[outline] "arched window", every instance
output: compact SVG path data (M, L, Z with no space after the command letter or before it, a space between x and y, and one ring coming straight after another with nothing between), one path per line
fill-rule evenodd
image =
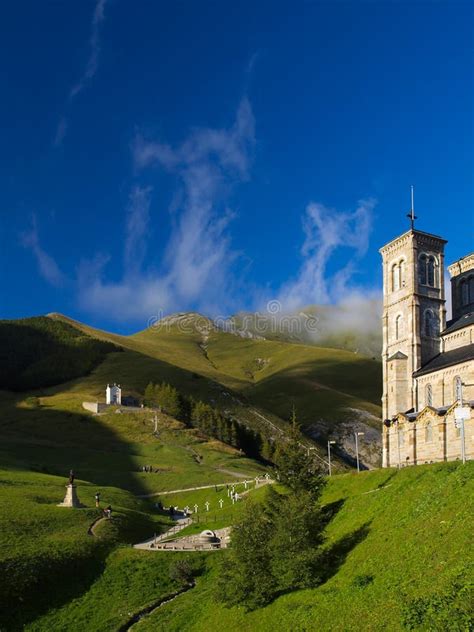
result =
M436 317L431 310L427 309L424 314L424 332L425 336L430 337L437 337L438 333L438 322Z
M392 291L396 291L400 289L400 285L399 268L398 264L393 264L391 277L392 277Z
M468 282L465 278L461 283L461 301L463 306L467 306L469 303L469 284Z
M428 406L432 406L433 404L433 395L432 386L431 384L427 384L425 388L425 405Z
M425 442L431 442L433 439L433 431L432 427L431 422L428 422L425 428Z
M405 287L405 261L401 260L399 264L399 287L401 288Z
M462 400L462 380L460 376L456 376L454 379L454 397L455 401L457 401L461 402Z
M423 254L419 256L418 269L418 275L419 283L423 285L427 285L427 256Z
M435 284L436 278L436 261L434 257L430 256L427 261L427 285L432 286L430 287L435 287L436 283Z
M468 280L469 284L469 301L470 303L474 303L474 276L470 276Z
M403 316L399 314L397 316L395 320L395 336L396 340L400 340L403 336L404 331L403 330Z

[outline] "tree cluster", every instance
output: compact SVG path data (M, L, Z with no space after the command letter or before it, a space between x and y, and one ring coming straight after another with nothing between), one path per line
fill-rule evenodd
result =
M195 428L208 437L215 438L237 449L241 450L250 457L271 462L274 451L273 445L267 437L255 430L251 429L217 409L204 402L183 396L176 388L166 383L157 384L149 383L145 390L144 399L145 405L154 408L158 408L173 417L185 423L190 427Z
M166 383L157 384L149 383L145 389L144 400L144 405L154 408L158 408L167 414L181 421L187 421L184 414L186 409L185 402L176 388Z
M319 584L323 575L321 548L325 523L319 500L323 486L323 478L314 468L314 464L302 449L299 436L293 427L291 439L278 446L277 454L279 478L288 486L285 493L276 491L274 487L269 488L264 502L258 504L247 501L242 517L232 530L232 545L223 558L218 589L218 598L229 606L241 605L250 610L265 606L277 596L290 590L313 587Z

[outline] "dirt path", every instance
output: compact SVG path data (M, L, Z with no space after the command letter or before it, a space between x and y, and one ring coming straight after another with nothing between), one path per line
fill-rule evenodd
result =
M232 475L240 479L244 479L248 481L255 480L251 476L241 473L230 471L232 470L227 470L223 468L217 468L216 471L220 472L220 473Z
M157 609L174 600L181 595L195 587L195 583L194 582L169 595L164 597L144 608L134 615L124 624L119 628L118 632L127 632L144 618L157 610Z
M176 520L176 524L169 529L158 536L149 539L143 542L133 545L133 548L138 549L150 549L150 545L154 543L158 543L170 537L175 535L192 523L191 518L181 518Z
M97 537L95 533L95 529L98 524L107 519L103 516L99 516L99 517L95 519L93 523L89 526L88 533L88 535L95 537Z
M159 496L172 494L184 492L193 491L204 489L209 489L228 485L230 486L234 485L239 484L239 481L234 480L229 482L211 484L207 485L181 489L157 492L136 496L139 498L149 498ZM247 478L240 474L233 474L238 478ZM256 479L248 478L246 480L250 483Z

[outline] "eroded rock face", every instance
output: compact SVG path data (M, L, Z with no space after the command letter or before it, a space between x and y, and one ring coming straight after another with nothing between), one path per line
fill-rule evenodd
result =
M311 426L304 429L305 433L320 443L325 441L329 438L336 441L335 454L352 466L356 466L355 432L361 432L365 435L358 437L359 459L361 469L372 469L381 467L382 441L381 420L368 412L354 408L345 408L343 417L338 421L321 419Z

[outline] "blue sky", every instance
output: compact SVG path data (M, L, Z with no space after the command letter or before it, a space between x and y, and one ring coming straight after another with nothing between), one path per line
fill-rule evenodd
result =
M410 185L414 183L419 228L448 238L447 261L473 251L473 95L473 3L452 2L292 2L137 2L101 0L94 2L21 2L4 5L0 27L2 93L0 104L2 127L0 230L0 318L11 318L57 311L101 327L127 332L142 328L157 314L195 309L211 315L226 315L241 309L257 309L276 298L288 307L344 300L351 295L375 296L381 287L380 245L406 230Z

